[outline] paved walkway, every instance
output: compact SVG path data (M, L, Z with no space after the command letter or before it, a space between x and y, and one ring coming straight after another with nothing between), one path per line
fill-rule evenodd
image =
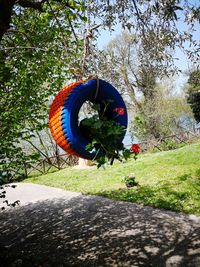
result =
M21 199L21 206L0 213L0 266L19 266L30 267L35 266L40 267L83 266L94 267L104 266L137 267L142 266L151 267L200 267L200 217L190 216L179 213L175 213L138 205L126 202L119 202L95 196L87 196L58 189L38 185L21 183L15 189L11 188L8 189L8 197L12 195L12 200Z

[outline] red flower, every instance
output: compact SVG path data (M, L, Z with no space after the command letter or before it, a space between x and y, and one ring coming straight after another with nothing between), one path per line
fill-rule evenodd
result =
M115 108L114 111L115 112L119 115L124 115L125 113L125 109L123 108Z
M140 146L137 144L133 144L130 149L130 152L132 152L136 154L136 155L139 154L140 150Z

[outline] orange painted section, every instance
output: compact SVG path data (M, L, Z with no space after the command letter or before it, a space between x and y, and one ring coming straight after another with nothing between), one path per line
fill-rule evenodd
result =
M83 82L81 79L80 81L72 83L66 86L60 90L53 101L53 102L50 108L49 117L49 127L52 135L57 145L59 145L63 150L72 155L74 155L80 157L80 155L73 150L73 149L65 138L64 133L62 129L62 120L61 122L62 108L63 106L65 101L74 88Z

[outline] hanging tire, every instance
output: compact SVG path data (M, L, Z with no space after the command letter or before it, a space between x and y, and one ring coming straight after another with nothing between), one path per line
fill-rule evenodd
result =
M97 104L103 105L111 100L106 113L106 117L115 121L126 128L127 128L127 110L124 101L119 93L112 85L105 81L100 79L94 79L87 82L80 81L70 84L62 89L56 96L51 106L49 116L49 127L52 135L56 143L65 151L70 154L86 159L91 159L98 158L98 151L89 152L85 149L89 141L82 133L78 124L78 118L79 112L83 104L87 101ZM123 115L116 116L116 108L124 109ZM123 140L125 132L121 139Z

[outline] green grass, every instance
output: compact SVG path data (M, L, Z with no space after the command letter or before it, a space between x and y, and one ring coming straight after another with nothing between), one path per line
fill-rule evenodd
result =
M200 143L188 145L175 150L140 155L137 161L131 159L124 164L116 163L112 166L108 166L105 170L101 169L97 170L95 166L92 169L80 170L69 168L53 173L26 179L25 182L29 182L61 188L86 194L91 194L103 196L118 200L129 201L145 205L193 214L200 216ZM130 189L126 189L122 179L126 174L134 173L140 186Z

